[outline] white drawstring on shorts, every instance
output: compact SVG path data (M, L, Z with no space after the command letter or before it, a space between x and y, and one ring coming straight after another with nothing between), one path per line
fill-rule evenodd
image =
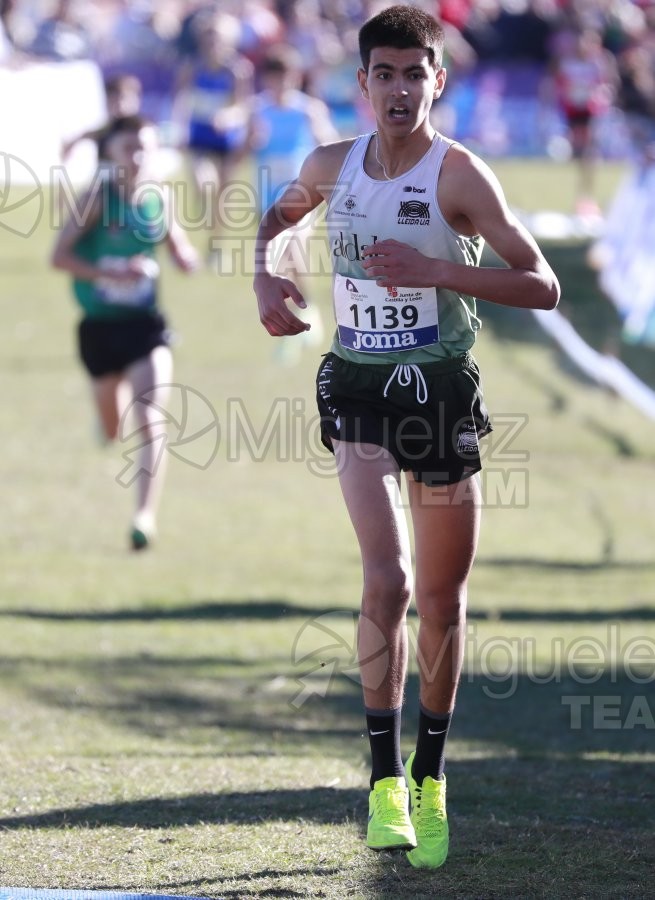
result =
M428 392L426 382L419 366L415 364L397 364L386 384L383 395L386 399L389 388L394 379L397 378L398 384L402 387L408 387L411 383L413 372L416 376L417 381L416 390L416 398L418 403L425 404L428 398Z

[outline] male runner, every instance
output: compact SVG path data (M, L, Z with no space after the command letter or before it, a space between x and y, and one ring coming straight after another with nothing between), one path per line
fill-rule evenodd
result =
M359 87L375 113L375 133L319 147L306 158L297 179L263 217L258 234L255 286L262 324L274 336L298 334L307 328L285 301L306 305L294 283L269 271L266 249L275 236L326 201L337 328L331 351L320 364L317 381L323 440L335 453L341 488L360 545L364 575L358 646L372 763L367 844L374 850L406 848L413 866L436 868L447 859L448 833L445 799L444 750L462 664L467 579L475 553L481 504L479 438L490 430L476 365L470 353L479 325L474 297L513 307L553 308L559 300L559 284L534 241L510 212L496 178L479 158L433 130L429 111L444 89L443 30L437 20L413 7L395 5L366 22L359 33L362 66L358 71ZM403 767L400 751L400 726L407 661L406 614L414 590L419 619L420 709L417 746ZM415 542L415 576L412 572L407 521L400 500L400 471L405 471ZM483 239L505 260L506 268L478 267ZM388 661L370 663L382 632L388 649Z
M156 147L156 128L137 115L116 119L104 139L106 160L111 166L105 179L96 179L80 202L81 215L72 215L58 235L52 256L53 266L72 275L74 295L83 313L78 330L78 343L81 360L90 377L94 402L104 439L111 441L118 436L129 393L141 438L135 479L136 507L129 539L133 550L143 550L151 544L156 534L156 512L163 482L164 468L160 451L166 428L162 419L172 379L172 356L169 344L169 330L158 303L159 268L155 259L157 244L165 242L174 264L186 273L197 269L197 253L165 204L165 193L151 178L148 166Z

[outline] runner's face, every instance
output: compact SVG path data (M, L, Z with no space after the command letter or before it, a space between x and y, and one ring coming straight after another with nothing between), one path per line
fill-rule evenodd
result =
M411 133L427 121L433 101L440 96L446 81L446 70L442 68L435 70L430 63L427 51L419 48L400 49L389 47L380 47L372 49L368 72L358 69L358 79L363 95L371 102L379 128L392 134L402 135Z
M156 144L156 135L153 128L147 126L136 132L127 132L116 135L109 144L108 151L111 158L118 166L129 180L136 178L143 173Z
M139 111L141 103L141 93L139 89L135 87L127 86L119 89L107 97L107 104L108 112L111 118L119 118L125 116L136 115Z

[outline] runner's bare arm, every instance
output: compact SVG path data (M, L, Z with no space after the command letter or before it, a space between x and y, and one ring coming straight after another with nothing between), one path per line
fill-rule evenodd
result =
M84 193L80 199L78 208L82 210L81 215L74 214L70 216L57 236L50 261L54 268L70 273L73 277L85 280L92 280L99 277L102 273L99 267L92 262L82 259L75 251L76 244L93 226L101 216L101 193L95 185Z
M173 198L170 191L165 191L164 195L165 209L165 218L167 225L165 240L166 246L170 256L177 268L188 273L196 271L200 266L200 260L197 251L190 241L186 233L178 221L175 211Z
M317 147L306 159L297 178L286 188L282 196L264 213L258 231L255 246L255 276L253 285L259 306L260 320L269 333L274 336L293 335L309 330L310 326L298 318L289 308L286 301L290 299L300 308L306 308L305 300L292 280L275 275L272 269L270 257L270 244L281 233L296 224L328 198L331 189L336 181L349 141Z
M462 148L452 147L446 158L439 182L438 194L440 208L449 225L458 233L471 236L479 233L506 264L507 268L469 266L426 257L406 244L391 240L378 242L365 251L364 269L383 286L397 285L422 287L435 286L503 305L515 307L553 309L559 300L559 285L556 277L533 238L509 209L498 181L486 164Z

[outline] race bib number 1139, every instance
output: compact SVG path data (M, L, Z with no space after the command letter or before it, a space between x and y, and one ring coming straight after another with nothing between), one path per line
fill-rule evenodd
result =
M343 347L361 352L372 353L415 349L437 342L439 338L437 294L436 288L379 287L374 280L350 278L336 273L334 281L334 299L339 341Z

